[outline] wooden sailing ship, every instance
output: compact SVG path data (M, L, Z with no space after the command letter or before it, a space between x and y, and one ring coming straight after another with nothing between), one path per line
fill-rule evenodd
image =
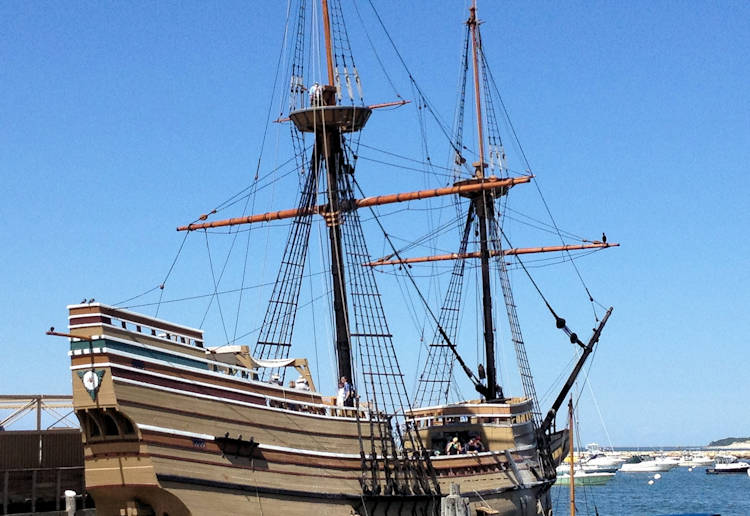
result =
M207 215L179 229L188 232L287 219L291 221L285 253L255 347L230 342L213 347L204 341L203 331L101 303L85 303L69 306L69 333L52 333L69 337L75 411L83 428L87 486L100 514L156 515L243 514L435 514L451 483L457 483L479 513L533 515L551 513L548 491L555 479L555 468L567 452L565 431L554 432L554 416L606 324L611 308L599 322L590 340L585 344L550 307L556 323L584 353L545 418L539 408L510 290L504 256L608 247L606 242L523 249L502 247L497 205L513 186L531 182L532 175L490 175L485 145L481 83L485 64L475 6L469 12L465 60L472 62L478 147L471 175L439 188L371 197L358 196L351 139L356 139L376 108L361 101L344 102L347 91L352 100L361 80L351 58L339 0L322 0L320 7L325 41L326 76L324 85L309 83L302 72L305 38L298 36L292 56L288 118L303 179L297 208L214 221ZM416 394L408 394L375 279L374 268L450 259L455 263L444 306L434 318L435 333ZM293 357L290 350L312 219L321 215L327 232L337 376L352 379L359 391L352 407L317 391L307 360ZM461 197L468 203L458 253L410 259L398 253L374 261L367 249L358 209L443 196ZM485 360L477 372L464 361L455 340L464 262L479 259ZM506 398L497 379L491 274L498 270L524 386L524 394ZM453 365L458 363L482 397L449 404L446 387L454 380ZM480 435L486 451L453 455L438 453L453 436ZM310 390L285 387L273 379L295 369ZM465 166L460 136L452 141L458 167ZM472 229L478 234L478 251L467 250ZM303 32L305 1L300 1L297 28ZM490 134L489 155L498 156L495 136ZM305 134L313 138L311 150L304 143Z

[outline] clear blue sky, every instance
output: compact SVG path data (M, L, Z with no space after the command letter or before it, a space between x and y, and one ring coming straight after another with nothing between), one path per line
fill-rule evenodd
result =
M593 364L590 381L613 445L699 445L725 436L750 435L747 374L750 369L750 276L748 262L750 130L750 5L746 2L481 2L480 7L487 55L538 181L561 227L594 238L604 230L623 247L578 261L595 298L616 308ZM42 334L49 326L66 327L66 305L87 297L114 304L160 284L182 240L173 227L190 221L248 184L255 171L283 29L285 2L73 3L7 2L0 4L0 201L2 268L0 275L0 343L3 353L1 393L65 393L71 391L65 342ZM375 2L414 75L447 121L451 118L465 11L463 2ZM519 309L539 392L547 390L573 354L560 335L536 330L552 323L538 305ZM199 258L205 263L205 242L191 237L185 251L196 256L180 262L164 298L211 292L210 276L193 274ZM576 306L569 315L586 336L592 323L577 282L559 283L552 269L539 269L540 281L550 289L556 307ZM388 126L391 113L377 114L361 141L419 158L419 141ZM391 170L360 166L358 173L369 194L388 193L406 185L410 177L393 176ZM357 53L369 103L394 98L371 56ZM582 440L609 442L587 388L581 400ZM263 156L263 171L286 161L288 129L272 126ZM165 308L160 315L198 326L206 303L185 308ZM255 294L245 302L242 329L258 327L265 295ZM256 209L290 208L294 198L282 183ZM266 233L259 232L257 283L274 278L274 265L263 261ZM383 54L403 97L415 98L388 49ZM403 310L389 312L395 335L415 331ZM417 348L398 343L407 363L416 362ZM368 49L361 30L350 31L355 49ZM221 331L211 319L205 325L210 335L222 340ZM328 352L320 348L320 361L329 362Z

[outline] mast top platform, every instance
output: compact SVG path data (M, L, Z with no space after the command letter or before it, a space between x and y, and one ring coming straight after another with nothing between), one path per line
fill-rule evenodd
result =
M317 132L324 133L336 130L343 133L358 132L364 127L372 112L372 108L361 106L346 106L331 105L327 106L316 106L291 112L289 117L300 132Z

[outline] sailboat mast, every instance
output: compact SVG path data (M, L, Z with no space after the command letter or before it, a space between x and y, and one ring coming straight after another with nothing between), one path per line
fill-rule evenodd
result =
M575 497L574 464L574 428L573 405L572 396L569 401L569 435L570 457L570 516L575 516Z
M344 160L340 128L333 124L329 126L323 124L320 131L316 131L315 160L317 167L324 161L326 170L326 188L328 200L324 215L328 228L331 262L331 270L336 338L336 348L339 378L343 376L352 381L352 370L351 347L348 320L348 313L343 254L341 225L342 221L339 185L340 176L343 172ZM323 87L319 101L322 106L336 106L336 93L332 49L331 26L327 0L321 0L328 78L328 85Z
M487 222L494 218L494 203L491 194L483 191L472 200L476 209L480 240L480 258L481 262L483 319L487 382L486 397L490 401L497 397L497 380L495 360L494 331L489 260L490 260L488 237ZM480 73L478 59L479 46L478 23L476 16L476 5L475 0L470 10L470 17L467 22L472 34L472 45L475 99L479 159L475 165L475 177L483 180L485 167L484 154L483 128L480 87Z

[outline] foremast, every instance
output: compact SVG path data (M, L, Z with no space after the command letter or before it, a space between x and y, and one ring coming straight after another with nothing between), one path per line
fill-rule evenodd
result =
M534 421L538 429L542 424L542 418L510 284L505 256L605 248L620 245L602 240L585 240L580 244L566 244L554 246L504 249L502 245L504 234L496 212L495 201L507 193L509 188L491 188L481 191L458 194L470 200L465 227L458 253L421 257L402 257L398 252L370 262L369 266L400 265L448 260L456 261L437 325L417 390L417 404L423 406L447 403L454 359L461 365L478 392L489 402L503 398L502 390L497 382L490 259L495 258L513 342L525 396L532 401ZM470 45L476 127L478 161L472 164L473 174L470 179L459 181L454 185L481 184L498 178L494 175L486 176L486 169L498 166L501 176L507 176L504 151L499 133L490 86L492 80L483 51L475 0L469 10L462 68L463 76L457 113L455 139L452 143L455 154L454 175L459 176L466 161L461 154L465 98ZM480 383L472 371L468 371L453 341L457 335L456 323L461 305L461 294L464 268L462 261L475 258L480 260L482 298L481 305L483 338L486 366L478 365L479 378L486 377L486 383ZM468 229L474 217L479 238L478 252L467 252ZM555 315L558 327L571 334L563 322ZM486 155L486 143L489 149L489 161ZM486 128L483 115L488 115ZM520 266L528 273L523 263L519 261ZM487 105L483 107L483 94Z

